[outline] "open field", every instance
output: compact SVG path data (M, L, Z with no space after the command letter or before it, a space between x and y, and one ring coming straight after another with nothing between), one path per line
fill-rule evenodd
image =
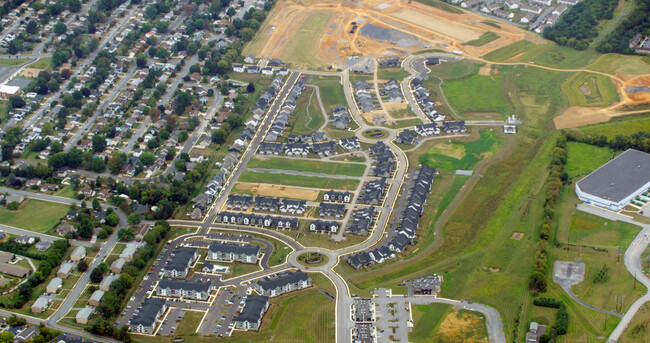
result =
M281 185L303 187L321 189L329 189L352 190L357 188L359 181L357 180L312 177L297 175L278 174L262 173L246 171L239 177L238 182L259 183L265 183L275 185Z
M186 311L182 319L178 325L175 334L181 336L195 334L204 315L204 312L192 311Z
M312 201L317 199L320 192L316 190L305 189L292 187L278 186L271 184L257 184L238 182L234 187L234 191L231 193L242 194L251 194L263 196L271 196L286 197L290 194L290 198L295 199Z
M495 33L491 31L487 31L487 32L483 34L477 39L475 39L461 44L463 45L482 46L499 38L498 34Z
M483 314L476 312L464 310L454 311L449 312L440 324L432 342L441 343L488 343L488 336L486 320Z
M626 329L621 336L619 342L623 343L627 343L646 342L650 341L650 304L646 303L647 304L642 305Z
M467 142L458 142L442 143L435 145L426 153L421 156L419 161L433 167L452 171L460 169L465 170L472 169L476 163L482 159L490 157L499 147L503 140L494 136L494 131L482 130L478 140Z
M392 67L388 68L384 67L380 67L377 71L377 76L378 80L382 80L387 81L391 79L395 79L398 81L400 81L410 75L410 74L403 69L398 67ZM381 83L379 87L382 87Z
M494 112L498 113L504 117L512 111L509 100L502 89L502 76L471 75L457 79L447 80L443 85L443 91L451 106L459 113L464 115L468 115L468 113L479 112L487 113ZM482 96L475 96L480 93Z
M478 70L479 65L467 59L461 59L463 60L442 63L438 65L428 67L435 76L442 79L450 79L459 78L465 76L470 75L476 70Z
M320 93L321 98L324 107L328 115L330 114L330 110L335 107L341 105L347 105L346 99L340 77L332 77L314 76L312 79L311 84L318 86Z
M0 223L7 225L42 233L49 233L59 221L68 211L68 206L60 204L31 199L26 199L20 206L18 210L14 211L9 210L3 207L0 208Z
M552 42L547 41L543 44L536 44L528 40L521 40L512 44L493 51L482 57L488 60L498 62L528 62L550 67L567 69L572 68L580 68L590 64L598 58L599 54L591 50L584 50L580 51L567 47L559 46Z
M409 340L414 343L423 342L430 342L445 315L451 307L451 305L445 304L435 304L423 305L412 305L412 313L414 325L413 331L409 333Z
M363 176L366 168L365 164L333 162L327 162L316 160L278 158L254 156L248 163L246 167L249 168L257 168L274 169L300 171L306 171L331 175Z
M633 116L612 119L610 122L581 127L579 130L587 134L598 136L604 135L609 139L613 139L615 136L620 135L629 136L635 133L642 131L650 132L650 114L642 114Z
M310 134L319 129L325 121L325 114L323 114L318 104L316 90L313 88L308 87L302 95L301 95L296 103L296 110L289 123L291 127L290 134L297 135Z
M578 142L567 142L567 162L564 169L568 174L570 179L574 179L576 182L578 177L583 177L597 169L614 157L614 152L612 149L605 147L600 147Z
M224 337L217 340L228 343L242 343L271 341L282 342L302 342L325 343L335 341L334 322L335 302L325 294L335 296L336 290L330 281L320 273L309 273L313 281L314 287L304 290L272 298L270 306L262 321L259 331L235 331L231 337ZM133 335L133 338L137 341L145 343L172 343L171 337ZM203 343L214 342L217 338L188 335L178 338L185 338L184 343Z
M43 58L39 58L39 60L34 63L30 65L30 68L43 69L48 69L52 67L51 58L52 57L45 57Z
M619 97L615 85L609 77L602 75L583 72L579 72L574 74L563 84L562 89L565 95L569 98L569 105L587 107L587 106L602 107L607 106L619 101Z
M650 58L646 56L635 56L616 54L603 54L591 64L586 67L587 69L612 74L629 74L633 75L646 74L650 74Z

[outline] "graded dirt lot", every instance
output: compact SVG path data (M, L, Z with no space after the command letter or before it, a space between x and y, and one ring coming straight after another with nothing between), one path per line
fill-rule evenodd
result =
M452 312L447 315L441 324L436 334L437 338L437 342L462 342L466 343L470 342L474 343L483 342L488 342L487 335L487 328L485 322L476 314L463 311L464 312Z
M25 68L20 74L21 77L32 78L33 78L37 77L40 72L44 70L45 69L29 68Z
M542 40L534 35L518 28L504 23L500 29L484 24L485 18L471 12L453 13L429 6L406 0L348 0L344 1L324 0L279 0L275 7L254 38L244 49L244 54L251 54L263 58L279 58L297 68L325 69L330 66L346 67L353 56L368 56L405 55L424 48L438 48L450 51L455 49L464 51L466 55L476 57L524 38L536 41ZM480 47L470 46L462 46L461 43L478 38L487 31L494 31L500 38ZM372 25L372 29L361 30L365 25ZM358 26L355 30L352 25L353 22Z
M289 198L303 200L313 201L317 199L320 191L284 186L278 186L266 184L238 183L234 186L236 190L250 192L256 195L264 196Z

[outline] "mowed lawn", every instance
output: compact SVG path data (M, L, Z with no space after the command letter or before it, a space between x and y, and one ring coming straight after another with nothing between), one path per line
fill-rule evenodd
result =
M583 245L599 247L612 248L619 246L623 247L629 244L636 236L641 229L637 226L619 221L612 221L587 213L580 211L575 211L571 217L569 235L569 243Z
M618 135L630 136L641 131L650 132L650 111L649 113L631 117L619 118L613 119L612 121L605 123L587 126L578 129L587 134L598 136L605 135L608 139L612 139Z
M330 162L323 162L315 160L292 159L267 157L259 157L255 156L247 163L247 168L254 168L275 169L319 173L331 175L342 175L358 177L363 176L366 168L365 164Z
M419 162L440 169L450 170L451 171L460 169L465 170L472 169L477 162L484 158L489 154L497 150L502 141L500 138L495 137L494 132L487 130L481 130L479 139L471 142L454 142L435 145L420 157Z
M314 76L311 83L319 88L321 99L323 106L328 113L326 114L330 115L330 111L335 107L342 105L347 106L347 103L340 77L332 77Z
M11 226L41 233L48 233L68 211L68 206L66 205L30 199L26 199L20 206L18 210L14 211L9 210L0 206L0 223Z
M501 90L501 86L502 76L498 75L494 76L479 75L475 74L470 76L445 81L443 85L443 91L450 104L459 113L486 112L491 113L495 112L505 116L511 112L511 107L507 98Z
M565 170L571 179L572 178L580 177L590 173L597 169L614 157L614 151L607 147L600 147L578 142L567 142L567 162L565 166Z
M412 313L414 325L413 331L409 333L408 337L410 342L416 343L423 342L421 343L431 342L432 337L448 311L452 306L448 304L435 304L423 305L412 305Z
M573 69L583 67L595 61L601 55L592 50L584 50L580 51L567 47L559 46L552 42L544 44L536 44L526 40L521 40L506 46L495 50L483 56L487 60L499 62L521 62L526 63L531 62L537 64L556 68L567 69Z
M359 180L339 179L303 176L299 175L277 174L244 171L238 179L239 182L259 183L303 187L309 188L328 189L351 190L356 189L359 183Z

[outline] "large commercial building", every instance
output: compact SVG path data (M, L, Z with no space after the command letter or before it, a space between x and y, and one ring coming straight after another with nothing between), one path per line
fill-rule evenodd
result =
M598 169L576 183L576 192L580 200L615 211L619 211L629 204L634 198L647 191L650 186L650 154L635 150L629 149L607 163Z

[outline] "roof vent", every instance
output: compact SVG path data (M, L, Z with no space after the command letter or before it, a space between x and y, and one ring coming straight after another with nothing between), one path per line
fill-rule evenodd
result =
M614 183L610 183L610 186L614 186Z

